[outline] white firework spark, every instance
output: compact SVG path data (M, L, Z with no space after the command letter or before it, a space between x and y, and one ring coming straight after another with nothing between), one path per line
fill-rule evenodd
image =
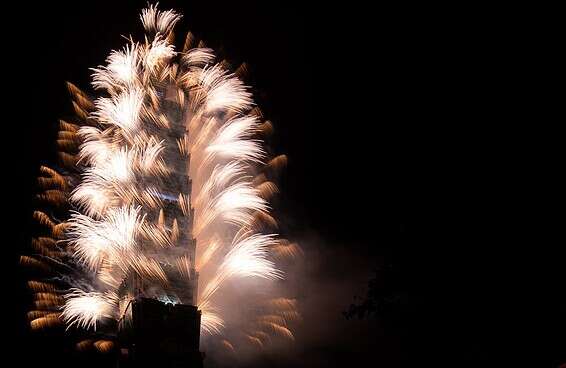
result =
M161 11L158 10L157 5L150 5L147 9L142 10L140 18L144 27L146 31L151 32L158 32L163 34L167 34L171 32L176 23L183 17L173 10Z
M267 202L259 196L257 189L253 188L250 182L238 182L224 189L206 204L202 210L197 212L194 232L198 235L207 226L220 217L226 222L238 226L249 226L253 218L253 211L267 212L268 208Z
M153 42L147 49L144 56L144 61L146 70L152 73L156 71L159 67L163 67L165 63L169 61L176 53L173 46L168 44L166 40L157 37Z
M104 162L108 159L114 148L109 140L111 132L111 130L107 130L103 131L97 128L89 126L84 126L79 129L78 134L83 140L79 153L79 160L92 165L100 164Z
M204 66L213 62L215 57L213 50L209 48L198 48L197 49L189 50L182 58L182 62L188 67L197 66Z
M225 281L233 277L257 277L267 279L280 279L284 276L275 266L273 262L267 259L268 251L269 247L275 244L275 240L273 235L254 234L241 240L237 240L228 253L219 268L215 277L207 286L203 292L202 297L202 302L206 305L215 292L220 288Z
M106 188L89 181L85 181L72 192L70 200L78 205L89 218L98 218L110 207L116 202L112 192Z
M223 328L225 327L223 319L221 317L214 308L212 308L208 302L204 302L199 304L199 308L202 314L201 325L201 329L206 333L212 335L216 334L220 334Z
M122 51L112 51L107 60L108 65L93 69L93 86L97 89L105 89L114 93L122 87L135 84L138 73L139 61L139 52L138 47L135 43L131 45L127 45Z
M217 64L209 68L205 67L200 74L199 83L207 92L205 107L205 111L209 113L222 109L241 113L251 108L253 102L251 94L245 84L232 74L226 72L221 66Z
M225 165L217 165L213 170L210 176L199 192L199 195L196 199L194 204L199 207L207 202L222 189L232 183L235 179L245 177L245 167L241 162L233 161Z
M255 117L251 116L247 116L234 119L228 122L219 130L217 134L207 147L205 151L207 155L205 160L210 160L217 155L223 158L233 158L241 160L249 160L261 163L263 158L265 157L265 153L261 146L259 141L249 139L253 134L257 132L257 121Z
M96 110L92 115L102 124L109 124L119 128L121 133L131 140L139 127L144 98L144 92L138 87L133 89L127 89L123 92L110 98L102 97L95 102Z
M67 300L62 315L63 320L67 323L68 328L74 325L85 329L92 328L96 329L97 322L104 318L115 318L114 312L116 305L116 295L110 294L105 294L97 292L87 292L77 289L72 289L67 295Z
M104 220L97 221L87 216L79 214L74 214L70 221L70 228L68 232L71 239L71 243L75 249L75 255L79 260L88 265L91 269L96 270L103 259L108 258L115 261L126 256L128 252L133 252L136 245L135 237L143 224L144 218L139 215L140 207L136 208L130 207L122 207L117 209L109 211Z

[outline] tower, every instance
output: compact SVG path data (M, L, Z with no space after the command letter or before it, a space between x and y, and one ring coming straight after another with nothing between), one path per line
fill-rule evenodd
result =
M278 224L271 215L268 201L277 191L273 173L286 163L284 154L267 161L269 155L261 140L273 130L268 120L261 124L262 112L253 102L252 93L239 76L245 68L239 67L233 74L228 62L217 61L213 51L188 33L181 52L174 47L172 29L181 16L173 10L161 11L151 5L140 15L147 35L142 43L131 40L123 49L109 53L106 64L94 69L92 86L101 93L96 99L71 86L78 124L63 122L58 144L66 150L60 153L60 160L68 170L61 175L53 170L45 170L43 199L66 207L65 220L61 221L41 211L34 212L34 218L49 231L49 237L35 238L34 247L43 257L23 257L20 262L47 271L47 259L55 261L56 283L34 282L38 310L32 311L32 327L38 329L63 323L76 330L80 338L76 350L95 350L104 354L120 353L122 366L147 365L165 367L202 365L198 334L221 335L227 319L237 320L222 307L235 304L227 299L248 282L232 284L231 280L256 278L274 281L283 278L283 272L276 267L275 258L296 255L294 248L271 232ZM295 316L292 302L278 300L251 285L241 299L248 304L246 311L262 339L272 331L292 340L292 334L285 324L263 324L251 314L259 309L271 315L280 308L281 316ZM196 238L201 255L196 266L202 271L203 285L197 308L198 274L195 269ZM226 348L235 351L229 341L222 339ZM64 277L59 277L59 267L64 268ZM219 297L225 287L227 298Z
M190 202L192 182L189 173L190 155L186 154L182 147L187 135L183 106L177 102L179 90L172 85L156 84L156 94L160 110L164 113L157 118L163 122L163 126L148 126L148 134L160 141L162 149L160 153L167 165L167 169L157 175L149 175L137 179L147 187L154 188L154 193L159 200L159 205L153 206L145 204L143 209L146 214L145 223L154 227L152 234L163 234L164 247L150 256L157 261L167 281L163 282L134 273L124 280L120 288L120 304L121 316L118 322L118 339L120 347L120 367L158 366L163 367L202 367L202 354L199 349L201 313L196 307L198 287L198 274L195 269L196 249L196 241L192 234L194 210ZM155 243L157 239L149 239L145 241ZM151 249L152 245L148 244L146 249Z

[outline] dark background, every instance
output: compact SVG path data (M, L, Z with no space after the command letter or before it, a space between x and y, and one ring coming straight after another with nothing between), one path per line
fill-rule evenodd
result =
M281 183L282 194L278 203L287 235L321 252L318 281L356 274L335 304L347 309L355 295L363 295L373 267L388 267L395 270L385 281L387 293L401 298L376 317L363 320L375 335L353 334L347 338L304 347L294 363L306 366L347 366L365 363L387 367L446 364L452 366L522 366L555 367L566 361L563 237L558 236L562 218L544 205L560 210L552 193L562 168L558 164L560 142L550 124L559 121L546 114L557 98L536 83L553 77L544 60L553 60L556 46L545 37L555 33L553 22L545 22L541 32L539 13L515 13L516 9L471 8L393 7L328 2L318 7L292 2L201 2L161 1L161 8L175 8L185 14L177 35L190 30L234 65L247 61L256 100L275 127L272 151L287 154L290 162ZM80 359L67 353L61 341L42 339L26 331L24 316L29 297L22 288L24 277L17 265L18 256L30 241L35 179L39 165L55 161L56 120L72 114L64 80L88 88L91 68L103 63L109 51L125 44L120 35L140 36L141 28L137 15L145 2L102 2L18 4L3 16L17 21L6 29L4 86L7 92L5 124L6 197L7 271L4 300L14 355L27 364L41 363L45 366L71 366Z

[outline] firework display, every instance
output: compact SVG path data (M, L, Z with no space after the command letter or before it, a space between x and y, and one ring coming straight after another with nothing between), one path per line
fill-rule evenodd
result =
M278 340L293 341L292 324L300 319L295 300L275 287L286 278L278 263L300 256L301 248L276 234L278 225L268 201L277 194L276 175L286 164L286 156L270 154L263 140L274 130L253 100L251 89L241 80L247 71L245 64L231 72L227 62L216 59L214 51L188 33L180 50L175 47L173 30L182 17L175 10L161 11L154 5L141 12L141 19L146 35L143 41L129 40L123 49L111 52L105 65L93 69L92 80L93 93L87 93L68 82L76 118L71 121L60 121L58 137L59 166L40 168L38 206L33 216L43 230L32 241L32 252L20 258L20 263L32 270L28 285L35 298L34 308L28 313L31 329L38 330L59 326L80 331L85 338L76 344L78 350L92 348L103 353L116 349L118 330L127 318L132 300L143 297L174 305L196 305L201 314L201 335L210 343L233 353L243 346L264 349Z

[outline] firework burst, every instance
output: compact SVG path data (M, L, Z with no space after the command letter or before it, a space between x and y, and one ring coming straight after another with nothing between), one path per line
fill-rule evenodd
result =
M278 190L276 184L267 180L269 173L284 167L285 156L269 157L261 137L273 128L270 122L262 122L262 114L254 103L251 90L238 76L225 68L210 48L196 47L192 33L187 35L182 51L177 51L173 43L173 29L182 16L173 10L161 11L150 5L140 16L147 35L143 43L131 41L121 50L111 52L104 65L92 69L92 87L103 95L93 98L69 82L76 119L72 122L61 121L59 137L60 165L58 169L43 167L38 182L42 191L38 196L43 208L33 215L45 232L32 242L35 254L21 257L21 263L36 269L40 277L51 281L30 281L30 288L40 296L30 317L32 328L41 329L62 322L69 328L78 328L92 334L102 328L106 320L121 321L132 299L139 297L140 290L131 285L144 284L143 296L198 306L202 314L202 334L218 337L219 344L234 352L237 346L222 335L232 322L230 316L223 314L222 291L236 283L242 298L237 308L256 311L256 318L248 321L249 329L241 331L243 341L262 348L277 336L294 340L288 321L299 315L291 299L278 299L268 287L263 293L246 292L246 280L254 279L275 284L285 276L274 262L301 254L299 247L280 238L272 232L277 226L268 201ZM91 345L100 351L108 351L116 345L111 341L89 338L78 344L79 350Z

